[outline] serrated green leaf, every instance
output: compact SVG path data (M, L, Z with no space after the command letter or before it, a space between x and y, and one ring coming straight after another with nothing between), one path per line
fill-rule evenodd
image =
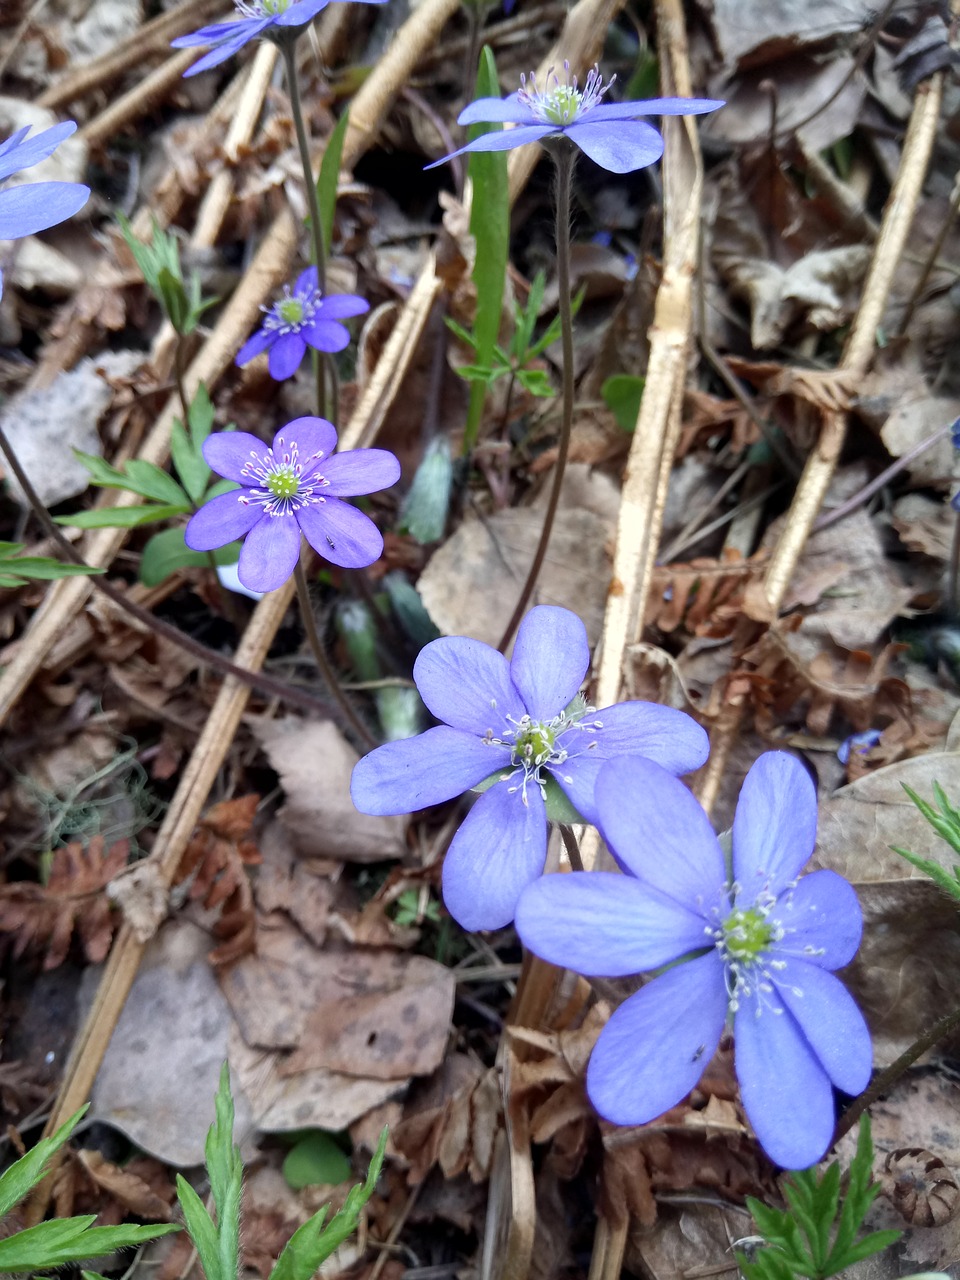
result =
M902 1232L895 1230L882 1230L867 1235L848 1248L842 1258L838 1257L835 1262L831 1261L830 1268L824 1272L824 1280L841 1272L858 1262L889 1247L900 1239Z
M316 1130L306 1134L293 1146L284 1159L282 1169L284 1177L292 1189L298 1191L308 1186L324 1184L339 1185L350 1177L350 1162L345 1153L328 1132Z
M955 868L952 876L938 864L923 858L899 846L889 846L891 849L925 874L950 896L960 899L960 868Z
M509 371L499 367L495 368L476 364L468 364L457 367L456 371L459 376L472 383L488 386Z
M136 1246L180 1229L174 1224L150 1225L127 1225L112 1227L97 1227L90 1225L96 1221L94 1214L66 1219L54 1219L16 1233L0 1242L0 1272L35 1271L77 1262L122 1248Z
M65 1144L89 1108L88 1103L82 1107L51 1135L41 1140L0 1175L0 1217L4 1216L31 1191L42 1179L46 1164L56 1151Z
M529 369L519 369L516 374L516 379L529 393L541 398L548 398L555 395L555 390L549 376L545 370Z
M107 527L120 528L131 528L185 514L190 510L189 506L162 506L154 504L139 504L131 507L99 508L76 513L70 516L60 516L54 517L55 522L66 526L86 529Z
M475 351L477 344L475 338L461 325L449 317L445 317L444 321L449 330L463 342Z
M206 1280L236 1280L235 1274L224 1278L221 1270L217 1230L198 1194L182 1175L177 1174L176 1182L178 1199L183 1213L187 1229L199 1256Z
M217 1214L217 1230L220 1272L222 1277L235 1277L237 1273L239 1246L240 1207L243 1167L239 1147L233 1142L234 1107L230 1084L228 1064L223 1063L215 1104L215 1119L208 1132L205 1147L206 1164Z
M346 108L331 133L322 157L317 183L317 192L323 241L326 254L330 253L337 197L338 183L343 147L349 121L349 108Z

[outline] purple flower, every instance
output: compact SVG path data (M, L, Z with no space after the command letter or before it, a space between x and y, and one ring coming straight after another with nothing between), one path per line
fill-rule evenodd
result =
M457 118L461 126L487 122L513 123L516 128L484 134L425 168L432 168L464 152L501 151L553 137L566 136L599 165L612 172L625 173L651 165L663 154L663 140L657 129L637 117L696 114L712 111L724 105L722 101L709 99L665 98L617 103L601 101L614 81L604 83L596 65L588 74L582 90L564 62L564 81L552 70L543 89L537 85L535 75L521 78L521 90L505 98L481 98L466 107Z
M865 1088L871 1074L871 1044L865 1021L845 987L829 972L850 962L857 949L863 924L854 889L836 873L824 869L796 879L814 848L817 812L815 789L804 767L789 754L772 752L759 757L744 781L732 829L732 877L728 874L721 845L700 805L683 785L655 764L638 758L613 760L602 769L595 788L602 832L627 874L595 872L548 876L524 891L515 921L524 945L542 958L588 975L614 977L673 965L619 1006L599 1037L587 1070L587 1091L600 1116L619 1125L645 1124L676 1105L695 1085L716 1050L730 1013L733 1023L736 1068L744 1107L757 1136L770 1158L786 1168L806 1168L825 1154L834 1128L833 1086L855 1095Z
M11 240L31 235L67 220L83 207L90 195L89 186L70 182L43 182L10 187L0 192L0 240ZM61 142L76 131L76 122L68 121L42 131L25 141L30 126L23 127L0 144L0 182L18 172L31 167L50 156ZM3 290L3 277L0 271L0 298Z
M280 429L269 448L258 438L245 432L219 432L206 437L202 450L209 467L242 487L211 499L194 514L185 529L185 541L192 550L210 551L245 536L238 567L239 581L252 591L267 592L282 586L293 573L301 550L301 532L316 552L334 564L356 569L373 563L382 553L383 539L371 519L342 499L387 489L399 479L400 465L393 453L377 449L361 449L334 455L338 435L332 424L319 417L300 417Z
M882 733L881 729L872 728L865 731L852 734L842 742L836 753L838 761L845 765L849 762L851 753L855 752L860 755L865 755L881 741Z
M492 778L453 839L443 867L443 895L448 910L465 929L495 929L509 924L522 889L542 874L546 853L548 788L558 785L586 821L595 821L594 783L603 762L628 751L645 755L678 775L700 766L708 754L707 734L689 716L671 708L634 700L597 712L577 695L591 660L585 627L577 616L564 608L538 605L527 614L519 628L511 661L483 642L463 637L444 637L427 644L416 659L413 678L427 707L442 723L415 738L389 743L368 754L354 767L350 793L359 811L375 815L403 814L446 801Z
M263 327L247 341L236 357L236 364L242 367L264 351L269 351L269 372L276 381L288 378L299 368L308 345L322 352L334 353L343 350L350 342L350 333L339 320L368 312L369 304L357 295L338 295L323 297L318 287L317 267L308 267L298 278L292 289L286 284L283 297L268 308L262 308L266 315Z
M171 40L171 46L177 48L212 45L210 52L202 57L183 74L188 77L221 64L252 40L272 30L274 39L282 34L297 35L329 4L331 0L234 0L238 16L231 20L206 26L193 33ZM385 0L358 0L364 3L385 3Z

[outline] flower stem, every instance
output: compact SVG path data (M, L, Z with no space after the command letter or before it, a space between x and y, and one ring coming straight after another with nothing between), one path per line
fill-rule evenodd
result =
M317 270L317 284L322 295L326 291L326 260L318 195L311 164L309 143L303 111L296 62L296 40L282 40L280 46L284 61L293 119L304 177L310 220L313 251L313 260ZM327 361L319 355L315 363L318 416L326 418L326 389Z
M335 672L328 659L316 623L302 560L298 560L294 574L299 606L310 647L327 687L342 711L347 721L366 748L371 749L379 745L373 736L360 719L340 685Z
M584 871L584 866L581 853L573 828L569 824L558 823L559 832L569 859L571 867L574 871Z
M921 1036L898 1058L875 1078L864 1092L854 1100L839 1119L831 1143L831 1148L849 1131L860 1117L879 1097L888 1092L921 1055L944 1038L960 1024L960 1007L938 1021Z
M575 147L562 138L559 146L551 149L556 165L556 237L558 284L559 289L558 308L561 324L562 358L562 418L558 452L553 481L539 541L525 582L516 606L498 645L499 652L505 652L527 608L545 558L558 506L571 438L574 403L574 373L572 313L570 279L570 227L572 178L576 154Z

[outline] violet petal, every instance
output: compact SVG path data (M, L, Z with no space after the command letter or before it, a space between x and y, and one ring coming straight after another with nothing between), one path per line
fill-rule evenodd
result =
M499 738L511 722L517 723L525 712L524 704L511 679L509 665L505 657L490 646L469 637L443 637L429 643L420 651L414 666L413 675L423 701L435 717L456 728L482 737L489 732L490 736ZM505 748L507 761L510 757L509 748Z
M579 617L570 610L555 606L539 605L529 611L522 620L517 634L510 665L512 679L523 699L530 716L535 720L548 720L557 716L577 694L589 666L590 656L585 626Z
M742 887L744 896L754 900L762 890L776 895L797 876L812 854L816 838L817 802L814 784L804 766L794 757L784 752L766 752L757 759L747 774L740 793L733 825L733 876Z
M312 503L301 508L297 513L297 519L306 538L315 551L332 564L347 568L362 568L374 563L382 554L383 540L379 530L370 518L353 506L337 498L328 498L319 503Z
M262 508L255 503L242 501L245 491L239 490L216 496L204 504L189 520L184 532L184 540L189 548L196 551L207 551L216 549L246 535L263 516Z
M290 515L263 518L248 534L242 546L238 566L238 576L241 583L251 590L265 593L277 589L286 583L293 574L300 554L301 542L297 521Z
M489 746L474 736L446 726L438 726L416 737L385 744L362 758L352 770L351 796L356 807L362 813L380 816L410 813L448 800L465 792L510 762L507 748Z

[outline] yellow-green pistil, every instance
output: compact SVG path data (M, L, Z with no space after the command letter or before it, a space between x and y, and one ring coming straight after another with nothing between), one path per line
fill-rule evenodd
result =
M261 452L252 451L240 474L248 485L238 497L238 501L245 505L254 504L261 507L264 514L272 517L293 515L302 508L312 503L323 503L326 499L317 492L330 483L314 469L323 452L301 459L297 443L292 441L288 444L281 435L275 439L273 448L266 448Z
M266 480L266 486L275 497L282 500L292 499L298 494L300 487L300 482L290 466L286 467L281 466L271 473Z
M575 741L570 735L576 732L596 733L602 726L602 722L584 718L595 709L588 706L582 695L578 695L564 711L549 720L535 720L528 714L515 721L510 719L497 738L491 728L483 739L492 745L509 746L511 751L511 770L501 775L501 781L507 781L522 773L522 777L508 790L521 792L523 803L527 804L527 785L532 782L539 788L542 796L546 799L546 780L542 771L547 768L563 781L572 783L573 779L562 768ZM587 743L586 750L597 745L592 741Z
M775 936L774 927L760 910L755 907L734 910L722 924L723 944L728 955L731 959L739 961L750 961L755 959L768 949Z

